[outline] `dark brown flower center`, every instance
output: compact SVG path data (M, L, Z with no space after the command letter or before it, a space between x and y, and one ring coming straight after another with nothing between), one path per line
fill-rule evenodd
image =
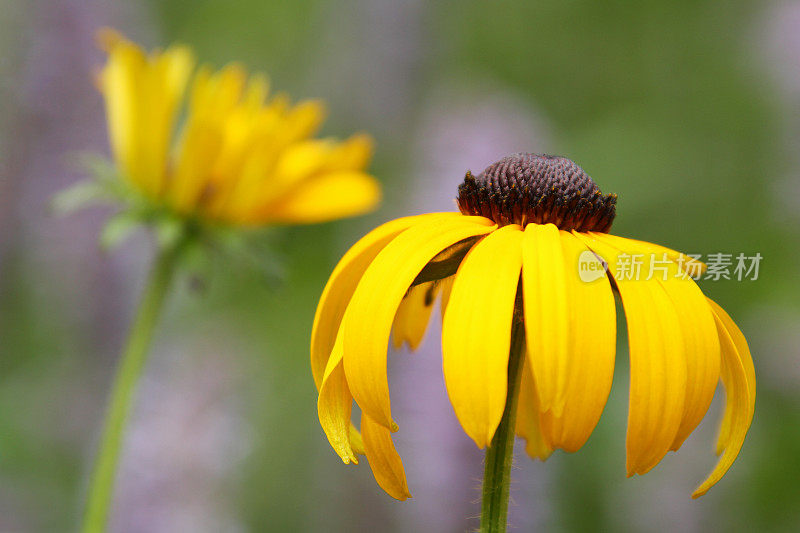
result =
M566 158L555 156L525 153L519 153L504 158L491 165L476 177L468 171L463 183L459 186L457 201L460 210L463 214L485 216L500 225L537 223L542 224L551 223L564 230L608 232L615 216L616 194L604 195L593 181L577 164Z

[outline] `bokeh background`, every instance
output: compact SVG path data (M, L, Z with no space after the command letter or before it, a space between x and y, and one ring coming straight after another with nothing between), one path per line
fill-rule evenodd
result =
M273 231L270 246L283 274L267 276L248 261L222 260L199 279L182 279L169 301L139 393L120 472L111 529L118 532L237 531L465 531L478 526L482 455L460 429L444 393L436 319L418 353L391 353L390 379L399 431L395 439L406 466L413 499L396 503L377 487L366 464L345 467L330 448L316 420L316 397L308 363L308 341L316 301L332 268L347 247L372 226L398 215L455 208L452 200L462 176L516 150L558 153L578 161L606 192L620 193L615 231L695 253L762 253L759 280L702 282L703 290L729 310L749 338L759 379L755 420L740 457L723 481L698 502L688 496L715 463L712 445L721 411L721 393L697 433L645 477L624 478L624 441L628 375L622 325L615 387L601 423L583 450L536 464L517 454L510 521L516 531L796 531L800 529L800 301L798 287L800 182L800 1L674 0L409 1L379 0L157 0L133 2L98 0L0 0L0 531L67 531L76 528L115 361L154 248L143 231L109 254L99 249L96 236L110 212L100 208L60 219L49 212L49 197L84 176L75 156L83 152L108 153L101 99L91 83L92 72L103 59L92 38L99 26L112 25L149 47L180 41L193 46L201 59L219 67L233 59L270 74L274 87L298 97L322 97L331 105L326 135L368 130L378 141L373 170L386 186L383 208L361 219Z

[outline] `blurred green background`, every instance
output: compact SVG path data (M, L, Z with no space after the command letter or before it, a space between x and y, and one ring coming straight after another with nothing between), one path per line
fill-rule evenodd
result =
M345 467L330 449L316 419L316 396L308 363L308 339L317 298L340 254L370 227L397 215L449 209L462 176L517 150L555 153L575 159L605 191L620 194L614 233L657 242L692 253L763 254L759 280L703 282L702 289L729 311L749 338L758 376L757 414L744 447L732 470L708 495L694 502L688 496L715 463L712 445L721 411L720 393L702 426L683 446L645 477L624 478L624 442L627 390L625 333L622 324L615 389L598 428L583 450L535 464L519 453L513 475L511 523L517 531L797 531L800 527L800 303L798 288L800 178L800 2L562 0L526 1L224 0L117 2L98 0L0 0L0 381L0 531L67 531L78 521L111 375L153 249L148 234L140 233L111 254L100 251L95 238L110 212L99 209L60 219L47 212L50 195L83 177L74 160L78 152L108 152L101 101L90 80L103 55L92 46L95 29L109 24L149 47L180 41L193 46L201 60L220 66L234 59L269 74L276 89L329 101L330 117L323 133L342 136L365 129L378 140L373 171L385 185L385 205L371 216L323 225L274 230L270 241L284 272L282 282L267 279L247 262L219 261L200 280L181 279L161 323L128 436L112 520L113 531L465 531L478 526L481 455L459 428L443 390L436 321L419 353L397 352L390 359L390 382L401 430L396 436L414 498L400 504L378 489L366 464Z

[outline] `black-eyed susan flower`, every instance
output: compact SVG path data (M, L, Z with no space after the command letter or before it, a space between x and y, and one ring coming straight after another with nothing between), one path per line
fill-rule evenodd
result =
M216 72L207 67L194 68L193 54L184 46L175 46L149 54L111 29L100 32L99 40L109 57L97 79L105 101L112 150L119 173L149 200L175 213L223 223L248 226L281 223L315 223L363 213L375 207L382 194L377 181L364 170L371 159L372 140L361 133L343 141L313 138L325 116L324 104L314 100L293 105L284 93L268 97L268 83L264 75L249 76L239 64L232 64ZM179 116L184 108L185 118L179 126Z
M117 200L123 205L122 218L111 219L104 234L117 241L122 229L146 222L158 229L159 251L120 362L90 486L83 531L104 531L125 424L158 315L177 265L189 245L217 238L239 244L231 232L274 224L316 223L363 213L376 207L382 193L378 182L365 171L372 155L372 140L363 133L342 141L314 137L324 117L324 106L317 100L292 105L286 95L268 96L268 83L262 75L249 76L241 66L233 64L214 72L208 67L196 68L191 50L180 45L148 53L112 30L102 30L98 39L108 57L96 80L104 98L114 165L110 173L66 192L57 203L68 207L94 200Z
M376 228L355 244L339 262L325 287L316 312L311 341L311 364L318 391L319 420L335 452L348 464L365 453L379 486L401 501L410 496L401 461L392 443L391 432L399 429L392 415L387 376L387 347L390 341L415 348L422 338L436 298L441 296L443 370L447 391L457 417L468 436L487 451L487 481L498 473L507 480L484 492L484 505L506 487L514 433L526 440L528 455L544 460L556 449L575 452L588 440L604 408L612 384L616 339L615 293L619 295L627 322L630 362L630 393L626 449L628 475L643 474L655 466L669 450L677 450L705 415L720 379L728 397L717 448L722 459L693 495L702 495L725 474L739 451L754 413L755 372L744 336L723 309L706 297L686 270L705 266L685 261L683 254L657 245L608 234L615 215L616 195L604 195L580 167L566 158L521 153L496 162L477 177L468 172L458 191L459 213L435 213L397 219ZM641 276L626 276L620 260L626 255L644 257ZM350 423L353 400L361 410L360 435ZM647 277L648 266L658 266L663 272Z

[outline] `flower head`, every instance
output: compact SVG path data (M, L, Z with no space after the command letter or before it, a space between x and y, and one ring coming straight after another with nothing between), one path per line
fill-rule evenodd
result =
M311 340L311 365L319 392L318 407L320 421L333 448L347 464L365 452L378 483L395 499L410 497L401 461L389 435L398 428L391 413L387 373L388 340L416 348L424 333L436 298L441 296L443 370L449 398L464 430L481 449L491 443L506 405L512 327L520 322L525 334L524 365L517 408L516 433L527 441L528 455L544 460L557 448L573 453L584 445L599 420L611 388L615 358L616 332L615 292L619 295L627 321L630 361L630 388L626 461L628 475L647 473L671 450L677 450L704 417L720 379L726 391L727 403L716 451L723 454L714 470L693 494L702 495L724 475L739 452L753 415L756 388L753 365L744 336L723 309L705 297L686 269L705 265L687 263L681 253L650 243L608 234L615 215L616 195L603 195L588 175L568 158L519 153L493 164L477 177L468 172L458 194L459 213L434 213L392 220L367 234L346 253L333 272L318 305ZM618 274L624 254L643 256L642 272L656 265L665 275L630 277ZM350 423L353 399L361 409L361 434Z
M324 106L316 100L292 105L284 94L268 97L268 81L262 76L249 76L240 65L232 64L216 72L207 67L196 69L191 50L179 45L149 54L111 29L99 32L99 41L109 57L97 80L105 101L112 152L119 172L145 197L171 212L184 216L238 225L260 225L272 223L314 223L369 212L378 203L381 193L377 181L364 171L371 158L372 140L362 133L343 141L313 138L324 118ZM179 125L179 116L184 108L185 119Z

